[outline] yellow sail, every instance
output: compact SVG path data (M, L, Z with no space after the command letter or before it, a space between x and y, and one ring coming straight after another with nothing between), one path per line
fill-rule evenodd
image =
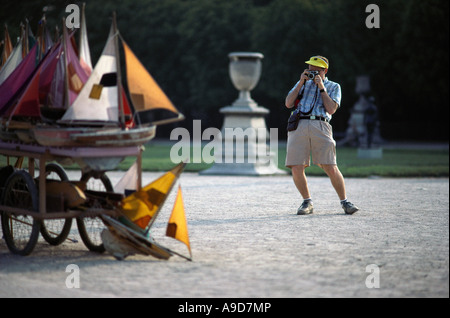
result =
M134 223L144 230L153 223L159 211L172 188L176 180L180 175L186 164L182 162L174 168L156 180L144 187L140 190L126 197L122 200L121 209L124 215Z
M170 217L166 231L166 236L172 237L182 242L187 246L190 253L192 259L192 254L190 244L186 218L185 213L182 195L181 186L179 186L177 195L172 212L171 217Z
M131 99L136 111L141 111L159 108L163 108L178 114L178 111L150 74L148 72L131 50L127 44L122 40L125 53L128 87Z

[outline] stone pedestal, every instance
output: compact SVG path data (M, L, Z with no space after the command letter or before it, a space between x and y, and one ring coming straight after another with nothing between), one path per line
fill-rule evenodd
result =
M379 145L383 143L383 139L381 138L379 129L378 112L374 102L374 97L369 95L371 91L370 84L370 79L368 75L357 76L355 91L359 96L359 98L352 108L350 117L348 121L348 126L345 134L345 138L337 142L337 146L343 146L358 147L363 149L372 147L372 144ZM370 132L369 127L368 119L372 119L374 127ZM370 109L372 116L368 117ZM376 116L372 115L375 111ZM370 138L371 143L368 142Z
M383 153L383 148L358 148L358 150L357 154L358 158L369 159L382 159Z

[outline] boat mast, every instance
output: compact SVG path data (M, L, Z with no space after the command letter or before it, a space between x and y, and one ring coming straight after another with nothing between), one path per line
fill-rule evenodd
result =
M123 129L125 128L125 122L123 105L121 79L120 57L119 52L119 40L118 42L119 37L116 20L116 13L114 10L113 15L113 29L115 45L115 49L117 74L117 80L118 98L119 120L120 124Z
M68 66L67 51L68 53L67 44L67 37L66 39L67 34L67 30L65 24L65 18L63 17L62 19L63 37L64 67L64 101L65 105L63 105L63 108L67 110L70 105L69 92L69 81Z

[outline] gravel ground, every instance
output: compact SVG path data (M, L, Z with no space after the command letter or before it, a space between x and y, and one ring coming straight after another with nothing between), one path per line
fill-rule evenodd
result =
M301 201L290 176L255 177L203 176L192 173L183 173L179 180L182 187L193 256L192 263L175 255L166 262L142 255L131 256L120 262L110 255L89 252L82 242L72 243L68 241L57 247L49 246L41 237L32 255L24 257L11 254L4 241L0 239L0 297L250 297L285 298L308 297L449 297L449 178L405 179L375 178L358 179L346 178L348 197L362 210L351 216L344 214L328 178L310 176L309 183L315 206L315 214L297 217L296 210ZM172 191L153 229L153 236L159 243L185 255L189 253L182 243L164 236L176 191ZM66 288L66 280L72 273L65 271L68 264L75 264L79 267L80 288ZM162 173L145 173L142 182L146 185ZM108 173L114 184L122 173ZM75 224L70 237L78 238ZM374 288L368 288L367 283L378 283Z

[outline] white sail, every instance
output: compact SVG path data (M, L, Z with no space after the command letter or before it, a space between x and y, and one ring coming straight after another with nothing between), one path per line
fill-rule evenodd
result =
M85 70L88 75L92 72L92 65L89 45L88 40L86 24L85 17L85 5L84 2L82 7L81 22L80 34L79 47L79 55L80 63Z
M119 193L125 194L126 190L131 191L136 191L137 189L138 177L138 171L137 160L128 170L124 175L114 187L114 192Z
M115 53L116 51L114 37L118 35L114 33L111 27L107 42L100 58L86 83L73 103L68 109L62 118L60 122L93 121L101 121L118 122L119 115L118 98L117 73L117 63Z
M20 40L13 50L11 54L6 61L3 67L1 68L0 73L0 84L2 84L14 70L21 62L22 60L22 51L23 45L21 40Z

